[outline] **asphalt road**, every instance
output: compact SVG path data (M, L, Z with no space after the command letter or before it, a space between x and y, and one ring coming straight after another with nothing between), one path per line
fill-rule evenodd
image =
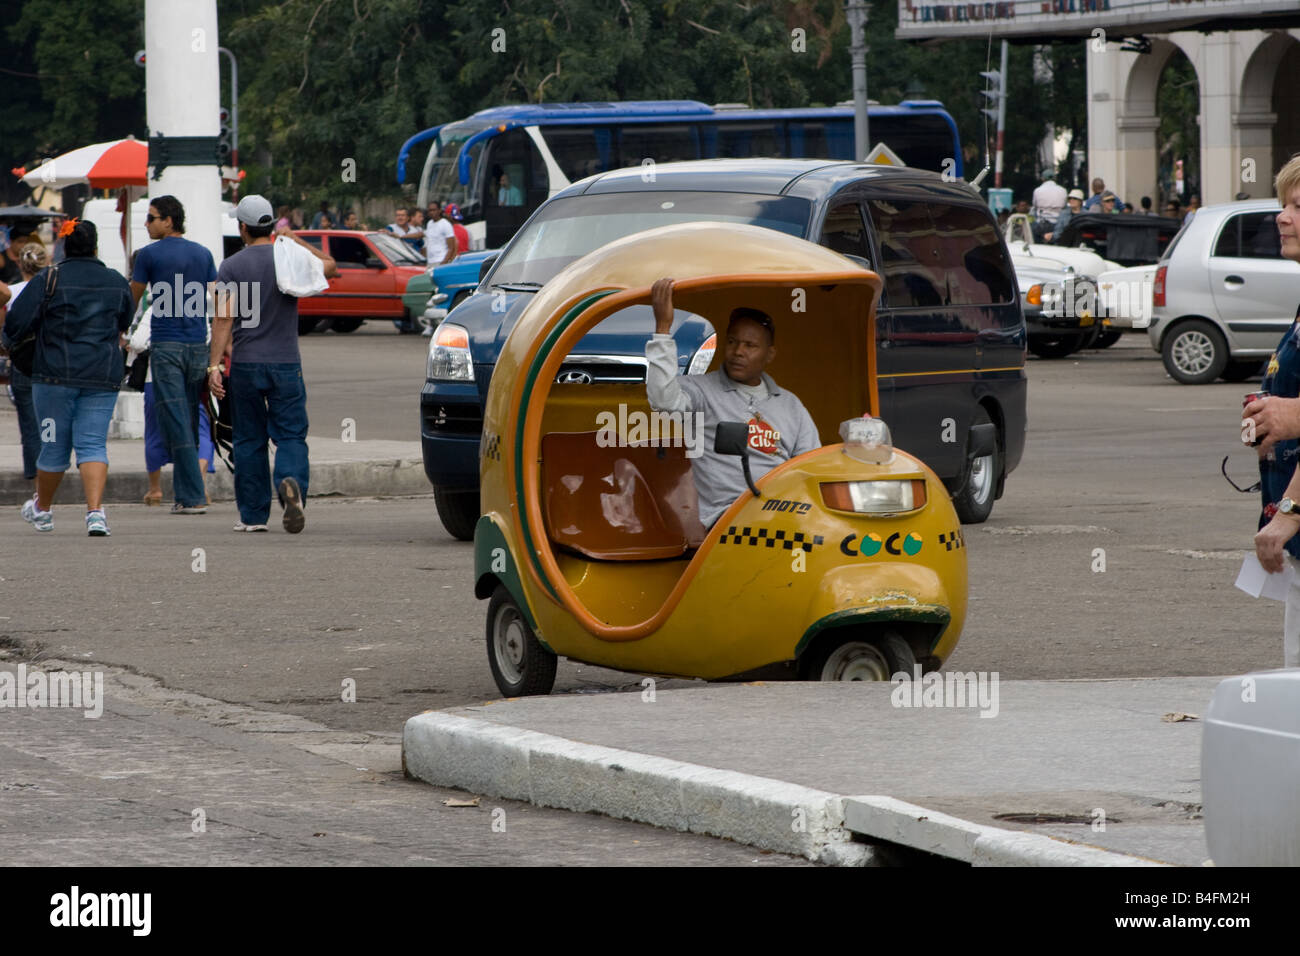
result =
M6 666L52 658L118 665L172 689L391 741L407 717L424 710L497 698L484 650L484 606L470 592L471 546L450 539L436 519L431 497L387 500L314 500L304 535L234 535L234 505L218 505L205 516L175 517L134 505L112 509L113 537L90 540L56 516L56 533L37 536L14 513L3 520L6 559L1 570L0 649L7 649ZM1231 586L1254 531L1256 497L1235 493L1218 472L1224 454L1241 483L1253 481L1253 455L1238 442L1240 399L1251 384L1187 387L1171 382L1142 336L1131 336L1110 349L1052 362L1030 359L1029 433L1025 458L987 524L966 529L973 611L949 668L998 671L1004 679L1217 675L1280 665L1282 608L1273 602L1252 600ZM350 416L374 438L410 439L418 426L415 411L426 341L380 328L310 337L303 343L313 427ZM638 688L638 677L562 662L556 692L579 693ZM345 680L355 680L356 702L342 700ZM201 547L204 571L193 570Z

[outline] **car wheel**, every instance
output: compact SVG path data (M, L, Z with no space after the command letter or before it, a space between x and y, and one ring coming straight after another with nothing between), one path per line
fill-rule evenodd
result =
M1122 331L1115 329L1104 329L1092 347L1099 349L1105 349L1118 342L1122 335Z
M553 687L557 668L557 656L542 646L535 636L525 617L505 587L498 584L488 605L486 633L489 662L492 674L499 690L506 698L549 694Z
M1083 341L1079 335L1070 335L1059 338L1031 338L1028 343L1028 350L1035 355L1044 359L1058 359L1066 357L1079 349Z
M1224 370L1221 376L1225 382L1240 382L1262 374L1263 362L1257 358L1247 360L1230 360Z
M365 321L364 317L360 318L352 317L342 317L333 319L331 323L331 328L337 333L344 334L351 333L357 330Z
M302 336L307 335L315 331L322 321L320 317L299 317L298 335Z
M1167 334L1162 346L1163 363L1170 376L1181 384L1207 384L1216 380L1223 372L1229 360L1228 349L1222 333L1209 321L1196 319L1182 323Z
M915 657L909 645L899 635L887 633L872 641L857 639L844 641L838 644L827 643L807 669L807 677L819 681L889 681L895 673L903 672L910 676L914 674Z
M440 520L448 533L458 540L473 541L475 527L480 516L480 499L478 490L465 491L453 490L435 487L434 491L435 503Z
M1000 440L992 453L972 459L968 462L966 476L961 491L951 499L962 524L977 524L986 521L993 509L1001 466ZM980 406L975 415L971 425L991 424L992 420L987 410Z

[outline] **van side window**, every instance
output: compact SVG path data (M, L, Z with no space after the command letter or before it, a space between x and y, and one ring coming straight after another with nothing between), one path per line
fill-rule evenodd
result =
M929 209L939 236L939 266L947 275L949 305L983 305L1014 301L1013 269L1005 253L993 219L981 209L958 205L930 204Z
M840 204L830 209L826 217L819 243L835 252L859 258L870 264L871 258L866 230L858 202L854 201Z
M926 205L920 202L875 199L870 204L872 219L877 231L881 256L878 271L884 279L888 308L941 307L945 303L947 283L940 264L939 239Z

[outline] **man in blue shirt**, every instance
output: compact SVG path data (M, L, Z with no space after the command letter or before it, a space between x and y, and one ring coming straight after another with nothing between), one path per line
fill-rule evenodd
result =
M150 201L145 225L153 242L139 250L132 275L131 288L137 306L146 289L151 295L152 316L150 357L159 430L173 462L174 514L203 514L206 509L206 496L198 459L198 404L208 358L208 293L218 274L209 249L184 237L184 208L173 196L158 196Z

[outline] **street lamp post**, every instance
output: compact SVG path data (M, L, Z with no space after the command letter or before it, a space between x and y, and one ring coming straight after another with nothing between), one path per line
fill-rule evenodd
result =
M860 159L866 159L870 149L868 117L865 28L868 12L866 0L847 0L845 7L846 15L851 31L851 55L855 117L855 155Z

